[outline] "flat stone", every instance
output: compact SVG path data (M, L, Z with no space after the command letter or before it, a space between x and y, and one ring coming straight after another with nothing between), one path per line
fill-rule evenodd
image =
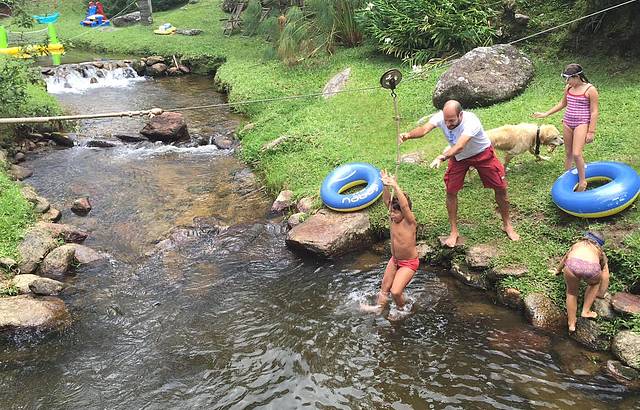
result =
M569 334L570 337L589 349L596 351L608 351L611 343L611 338L603 332L600 325L597 321L588 319L587 318L577 317L576 331Z
M286 136L283 136L279 137L272 141L263 145L262 150L263 151L269 151L273 150L280 145L289 139L289 137L285 135Z
M524 301L522 295L520 291L514 288L499 288L497 292L497 297L499 302L504 305L510 308L515 310L519 310L523 309L524 305Z
M165 58L161 56L151 56L147 58L146 58L145 62L147 66L152 66L159 63L165 63Z
M80 243L84 241L87 237L88 233L72 225L64 224L42 222L38 222L36 225L37 228L48 232L55 237L61 238L66 242Z
M17 165L11 165L9 169L9 174L16 180L21 181L28 178L33 175L33 171L27 168Z
M52 208L50 208L46 213L42 214L41 219L45 222L55 222L59 221L61 217L61 213L58 209Z
M324 257L335 257L356 249L362 249L369 246L373 241L373 233L367 212L340 213L322 209L303 223L290 230L287 235L286 244L291 248L308 252Z
M467 250L465 258L467 263L471 268L478 269L485 269L489 267L492 259L496 257L498 253L497 246L490 244L479 244L471 247Z
M19 295L19 296L0 298L0 330L9 332L24 331L39 331L56 330L66 327L70 322L70 318L69 313L63 301L59 298L46 296L37 298L27 295Z
M533 293L526 296L524 300L524 308L525 316L527 319L533 326L547 330L551 330L555 331L561 329L567 325L567 321L564 312L557 307L549 297L541 293Z
M328 99L336 95L338 92L343 91L350 76L351 72L351 68L346 68L341 72L335 75L325 86L322 92L324 98Z
M636 295L628 293L623 292L619 292L614 294L612 298L612 304L614 309L618 312L626 314L635 314L640 313L640 295Z

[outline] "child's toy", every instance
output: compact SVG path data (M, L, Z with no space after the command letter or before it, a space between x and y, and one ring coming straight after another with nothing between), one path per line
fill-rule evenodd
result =
M175 33L177 29L169 23L165 23L165 24L160 25L158 29L153 31L155 34L164 35L168 35L173 34Z
M383 190L383 186L379 170L371 164L359 162L345 164L332 171L324 180L320 192L321 198L326 206L334 210L344 212L356 211L365 208L375 202L382 194ZM341 193L352 187L363 184L367 185L361 190L352 194L344 195Z
M99 1L95 2L91 1L88 7L86 17L80 24L81 26L88 27L105 26L109 26L110 22L104 13L103 6Z
M585 171L586 181L607 181L605 185L589 190L581 192L575 192L578 182L578 176L575 168L566 172L557 179L552 188L551 193L554 203L564 211L572 215L585 218L593 218L609 216L622 211L631 205L640 193L640 177L636 171L628 165L620 162L602 161L587 164Z
M8 47L9 39L8 33L3 26L0 26L0 54L11 55L20 58L29 58L34 55L38 56L52 54L54 57L64 53L64 46L58 41L56 29L53 22L57 20L60 14L57 12L50 15L42 16L32 16L39 22L47 24L47 29L42 31L46 31L48 38L46 45L32 44L28 44L21 46ZM23 35L25 33L13 33ZM35 31L36 34L41 31Z

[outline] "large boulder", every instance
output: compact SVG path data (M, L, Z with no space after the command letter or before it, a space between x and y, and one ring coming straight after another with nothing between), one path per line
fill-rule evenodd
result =
M62 275L70 271L74 260L75 250L71 245L63 245L51 251L44 259L40 268L41 274L49 276L57 276Z
M17 165L11 165L9 169L9 173L12 178L16 180L21 181L28 178L33 175L33 171L27 168Z
M603 330L601 326L597 321L579 317L577 320L575 332L570 333L570 337L588 348L595 351L608 351L611 343L610 337Z
M62 290L63 286L61 282L52 279L46 278L31 274L21 274L16 276L11 280L19 290L19 294L25 294L32 293L40 295L55 295Z
M616 357L617 357L627 365L640 371L640 334L630 331L620 331L614 338L612 342L612 351Z
M322 209L303 223L295 227L287 233L286 244L293 249L306 251L325 257L333 257L368 246L372 243L373 238L368 213L364 212L340 213Z
M106 259L106 255L100 253L86 246L77 244L68 244L64 246L72 247L74 250L74 258L75 262L81 265L94 263Z
M553 302L549 297L541 293L531 293L524 298L525 316L533 326L547 330L557 330L566 325L566 316Z
M54 330L62 328L70 323L70 318L69 313L64 303L61 299L54 297L40 297L36 298L26 295L19 295L19 296L0 298L0 331L8 332L23 331L37 331Z
M490 47L480 47L472 50L456 61L438 80L433 96L433 104L438 108L442 108L445 102L450 99L458 100L465 108L470 107L488 106L503 101L509 100L524 91L534 74L534 67L531 61L513 45L500 44Z
M49 252L58 246L58 243L54 235L49 231L35 227L29 230L26 234L23 240L18 247L18 254L19 252L21 262L19 268L22 273L34 273L37 269L39 264Z
M189 134L187 129L187 125L182 114L173 112L165 112L160 115L151 118L140 133L152 141L161 141L165 143L170 143L178 141L189 140Z
M121 27L133 25L139 23L141 19L141 15L140 11L130 13L110 19L111 24L117 27Z

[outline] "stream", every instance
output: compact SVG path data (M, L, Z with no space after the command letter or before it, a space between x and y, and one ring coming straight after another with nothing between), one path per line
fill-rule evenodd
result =
M399 324L358 311L358 302L375 297L388 256L371 251L328 261L302 259L285 248L286 227L279 218L269 217L271 199L259 188L247 166L234 157L233 152L208 145L185 148L153 144L123 144L114 135L138 135L144 120L125 118L81 121L75 131L79 145L73 148L29 155L27 165L35 174L26 181L64 213L61 221L91 232L85 244L110 255L108 262L75 270L61 296L72 314L73 325L61 333L20 341L0 342L0 408L107 408L111 409L204 408L229 409L254 408L526 409L541 408L638 409L640 394L629 391L600 370L609 355L585 351L566 337L546 335L535 330L518 314L492 303L485 293L461 285L445 273L423 264L407 292L417 302L417 312ZM90 113L210 104L225 101L214 89L210 77L189 77L137 80L82 90L58 90L55 95L70 113ZM191 133L205 137L233 130L242 120L225 109L184 112ZM87 194L94 208L85 218L69 212L72 200ZM89 148L83 144L92 138L115 142L113 148ZM169 245L157 246L178 227L184 227Z

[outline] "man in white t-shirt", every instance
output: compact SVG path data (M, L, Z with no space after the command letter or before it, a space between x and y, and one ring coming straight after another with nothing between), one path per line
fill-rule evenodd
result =
M443 110L432 116L427 123L399 136L400 143L410 139L420 138L436 128L440 128L449 142L449 147L431 163L431 168L438 168L442 162L448 159L448 166L444 176L447 197L446 202L451 232L444 244L452 248L458 243L459 233L457 225L458 192L463 186L465 176L470 166L476 168L485 187L493 189L503 223L503 229L511 240L520 240L511 223L504 167L498 159L478 117L471 112L463 111L459 101L450 100L445 103Z

